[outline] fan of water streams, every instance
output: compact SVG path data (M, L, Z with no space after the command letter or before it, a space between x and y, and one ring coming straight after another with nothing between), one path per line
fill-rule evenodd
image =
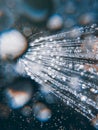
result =
M96 27L97 26L93 25L89 27L82 27L73 29L67 32L60 33L54 35L41 37L34 40L31 37L31 42L29 43L29 47L27 51L17 62L23 66L25 70L25 74L29 76L34 80L39 83L41 87L44 86L48 88L49 92L55 95L59 98L65 103L73 108L77 111L79 112L90 120L91 120L97 116L98 106L98 40L97 36L95 36Z

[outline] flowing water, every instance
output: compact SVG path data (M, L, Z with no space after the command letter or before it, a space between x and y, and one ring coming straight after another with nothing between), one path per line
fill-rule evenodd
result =
M18 62L23 66L25 70L25 74L29 76L34 80L40 84L40 87L45 86L49 91L51 93L55 95L59 98L66 104L74 109L79 112L90 120L91 120L97 116L98 106L98 53L98 39L95 35L96 26L94 25L93 25L89 27L82 27L73 29L67 32L60 33L54 35L41 37L34 40L31 39L31 42L29 43L29 47L26 53L20 58Z

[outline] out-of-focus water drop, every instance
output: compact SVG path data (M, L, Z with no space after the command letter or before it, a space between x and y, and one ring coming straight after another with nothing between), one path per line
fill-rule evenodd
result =
M21 80L16 81L18 80L15 81L15 82L8 87L5 91L6 99L8 103L11 108L16 109L24 106L30 99L32 95L32 85L29 81Z
M97 117L94 119L92 121L93 126L98 130L98 114Z
M31 0L27 1L25 0L24 3L24 10L23 14L28 17L34 22L41 22L46 21L47 17L51 14L53 8L53 4L52 0L45 0L41 1L43 0L39 0L33 1L35 0L29 1Z
M9 107L1 103L0 106L0 119L7 119L9 116L11 111Z
M50 109L46 107L43 103L37 103L35 104L34 104L33 108L34 114L37 119L42 122L48 121L51 117L52 116L51 111Z
M75 13L76 9L76 6L74 2L70 1L69 0L66 4L65 8L65 12L69 14L71 14Z
M32 108L28 106L24 106L21 111L22 115L26 116L26 117L30 116L32 112Z
M62 28L63 24L63 20L61 16L57 14L52 15L48 20L47 23L47 28L51 30L57 30Z
M81 25L85 25L90 24L95 22L96 21L95 17L96 18L94 13L92 13L88 12L87 14L87 12L85 13L81 15L80 14L79 20L79 22Z
M3 60L10 59L14 59L21 55L23 52L24 54L24 52L27 48L27 42L24 36L17 30L11 29L13 30L3 31L5 32L1 33L0 38L0 55L1 59L5 59Z

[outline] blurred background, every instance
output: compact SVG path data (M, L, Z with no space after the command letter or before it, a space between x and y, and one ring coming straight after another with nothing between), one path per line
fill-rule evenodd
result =
M73 109L65 105L61 100L57 99L54 95L50 94L46 87L40 87L36 82L27 77L23 75L18 74L15 70L23 74L21 67L16 64L18 59L12 60L6 59L8 60L3 60L1 56L0 61L0 130L95 130L94 125L82 115L78 113ZM87 25L91 25L98 22L98 0L0 0L0 36L6 32L10 32L13 28L17 30L26 38L28 43L32 39L43 35L45 36L48 34L54 34L60 32L66 31L76 27L86 26ZM0 37L0 43L2 38Z

